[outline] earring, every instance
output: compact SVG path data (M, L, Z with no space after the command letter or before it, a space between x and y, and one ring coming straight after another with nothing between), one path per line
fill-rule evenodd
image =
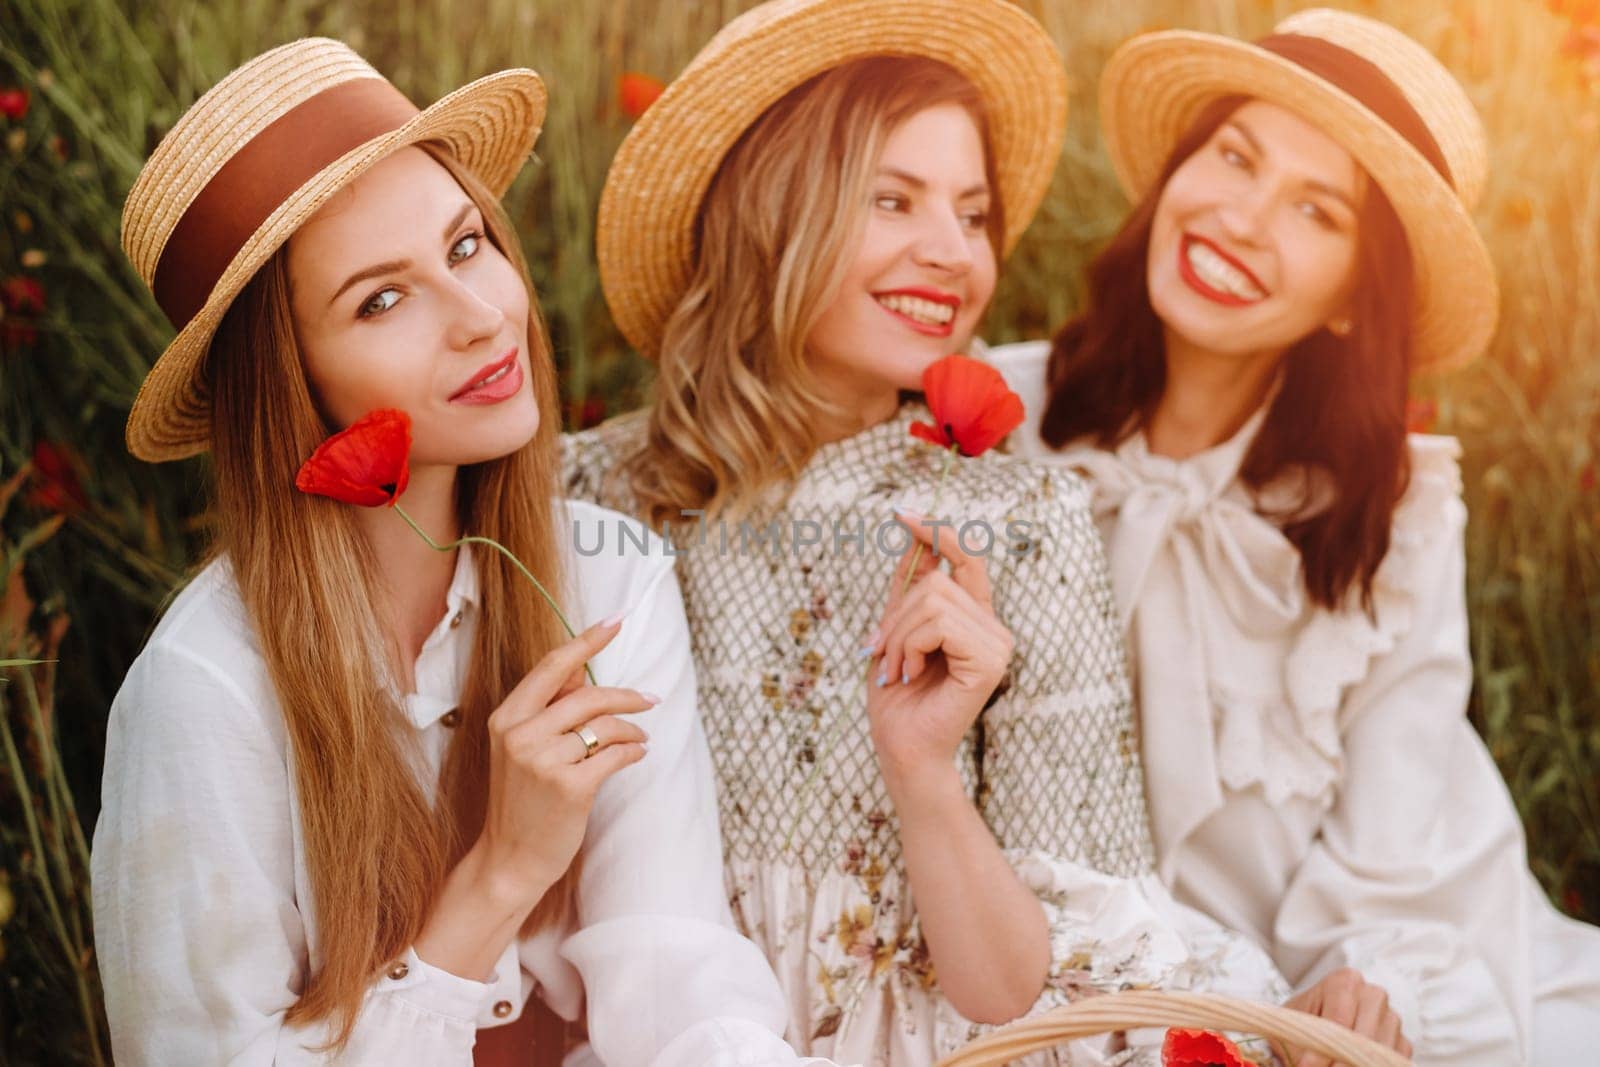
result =
M1350 316L1341 316L1332 320L1328 325L1329 331L1339 338L1347 338L1353 331L1355 324Z

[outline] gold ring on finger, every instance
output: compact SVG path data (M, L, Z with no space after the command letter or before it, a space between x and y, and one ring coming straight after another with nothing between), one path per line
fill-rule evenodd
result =
M583 759L587 759L593 756L598 750L600 746L600 741L598 737L588 725L584 725L568 732L575 735L584 745L584 752Z

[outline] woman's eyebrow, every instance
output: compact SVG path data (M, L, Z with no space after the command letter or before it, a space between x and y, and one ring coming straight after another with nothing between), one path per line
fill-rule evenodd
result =
M1308 189L1325 194L1340 201L1354 213L1358 210L1352 196L1348 193L1323 181L1315 179L1309 179L1304 183ZM1227 126L1235 130L1247 140L1257 155L1264 157L1268 155L1259 140L1241 120L1235 118L1228 121Z
M928 183L923 179L906 171L892 167L883 167L879 169L879 176L891 177L900 180L919 192L927 189ZM987 194L989 190L987 183L980 183L959 192L958 198L963 199L979 195Z
M335 302L354 285L371 278L408 269L413 263L408 259L383 262L361 270L350 276L330 299L329 305ZM447 240L473 210L475 206L469 202L462 206L443 232L441 240Z

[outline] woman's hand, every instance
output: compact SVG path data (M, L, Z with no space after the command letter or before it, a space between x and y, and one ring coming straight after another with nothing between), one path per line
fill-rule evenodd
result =
M428 918L412 947L424 962L475 981L487 981L491 970L528 915L569 867L583 839L593 799L604 780L645 756L645 731L615 716L644 710L659 702L657 697L631 689L584 686L584 665L619 633L620 618L601 622L545 655L488 718L490 765L485 821L477 840L444 880ZM586 726L598 742L594 755L573 731Z
M867 703L874 745L891 792L900 783L913 780L924 767L949 769L956 749L1004 675L1013 650L1012 636L993 613L990 583L983 558L963 553L954 528L931 528L918 517L901 512L901 519L927 551L905 553L891 580L891 597L877 632L866 647L872 660ZM902 595L914 553L918 555L913 585ZM948 576L937 568L941 558L951 564Z
M1329 1019L1398 1052L1409 1059L1412 1054L1412 1044L1402 1035L1400 1018L1389 1008L1387 992L1381 987L1368 982L1354 969L1345 968L1332 972L1317 983L1287 1001L1284 1006ZM1340 1067L1321 1054L1290 1048L1288 1063L1294 1067Z
M477 845L486 871L500 889L526 898L530 909L567 869L581 844L595 793L609 777L644 757L646 733L637 726L616 716L644 711L659 702L659 697L629 689L584 685L584 664L608 644L620 630L620 620L606 620L546 654L488 718L490 762L486 817ZM592 757L576 731L586 726L599 744Z

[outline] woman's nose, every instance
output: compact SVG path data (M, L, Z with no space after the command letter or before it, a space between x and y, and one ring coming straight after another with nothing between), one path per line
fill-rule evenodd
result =
M507 316L498 306L486 299L469 285L453 277L448 290L449 316L446 339L452 348L465 349L486 337L491 337L500 331Z
M957 274L964 273L972 267L974 261L970 242L962 221L957 212L940 210L926 213L921 221L921 225L913 251L913 257L917 263L945 272Z
M1275 201L1275 194L1270 190L1258 187L1240 193L1221 205L1218 215L1226 234L1241 243L1259 246L1264 243Z

